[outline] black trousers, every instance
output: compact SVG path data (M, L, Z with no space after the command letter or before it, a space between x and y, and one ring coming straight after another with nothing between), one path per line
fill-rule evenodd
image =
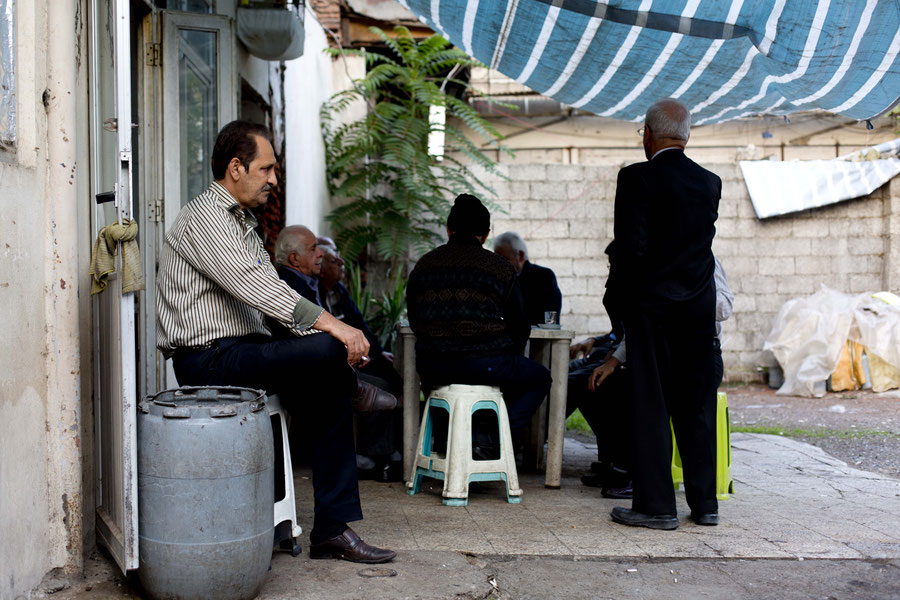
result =
M588 388L588 382L594 369L601 365L606 352L602 352L587 358L571 362L568 376L567 415L579 409L597 438L598 454L598 462L611 463L622 470L631 471L633 464L633 396L627 363L619 367L592 393Z
M356 377L347 362L346 347L325 332L297 338L274 339L263 336L249 336L219 339L208 349L193 351L177 350L172 364L180 385L225 385L255 388L278 395L295 420L300 419L312 425L305 428L311 437L315 516L311 539L315 543L340 534L347 522L362 519L353 439L351 398L356 386Z
M686 499L693 513L718 512L715 487L716 447L716 390L722 374L715 376L714 288L692 306L630 312L625 320L627 349L634 394L634 421L635 463L633 473L633 509L646 514L676 514L675 496L671 476L672 445L669 418L672 423L682 459Z

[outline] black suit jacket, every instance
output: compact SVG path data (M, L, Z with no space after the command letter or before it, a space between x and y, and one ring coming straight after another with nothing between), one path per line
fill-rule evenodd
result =
M343 322L362 331L370 343L370 355L374 357L382 353L383 349L377 337L370 329L359 309L350 296L349 292L343 284L337 282L336 289L340 297L335 309L330 313ZM293 270L285 268L278 268L279 277L305 298L326 309L324 298L327 291L323 288L318 289L323 298L320 299L306 281Z
M711 246L715 233L715 224L721 191L721 181L719 177L696 164L678 148L661 152L653 160L627 166L619 171L615 204L614 241L607 250L610 256L609 291L614 293L618 304L644 310L678 306L688 309L697 302L709 303L709 288L713 286L714 260ZM696 310L705 314L710 307L696 306Z
M278 271L279 277L283 280L292 288L303 297L319 306L323 306L323 302L319 298L316 293L302 277L293 270L285 267L279 267Z
M561 295L555 275L551 269L533 264L529 261L526 261L518 277L519 284L525 304L527 317L531 325L543 324L545 322L544 311L555 311L559 314L561 307Z

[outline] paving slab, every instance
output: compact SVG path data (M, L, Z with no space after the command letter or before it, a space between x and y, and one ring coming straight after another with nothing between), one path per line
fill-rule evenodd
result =
M365 519L352 525L368 542L398 550L398 558L382 570L364 572L365 566L333 560L311 561L305 551L297 557L277 553L259 599L311 598L463 598L689 598L900 598L900 479L858 470L810 445L778 436L739 433L731 436L735 494L720 503L721 525L701 528L685 518L678 529L670 532L626 527L610 521L610 509L630 502L604 499L598 489L582 486L578 478L596 455L596 447L575 438L567 438L562 487L558 490L545 489L541 474L522 474L519 481L525 492L521 504L507 504L502 484L484 483L471 492L468 507L449 507L441 505L440 482L427 480L422 493L409 497L403 484L359 483ZM52 594L53 600L141 597L135 581L123 579L109 561L97 556L87 562L87 579L71 581L69 588ZM299 519L305 532L311 530L312 488L308 468L294 470ZM676 492L679 514L688 514L683 492ZM50 593L37 591L32 598L50 598Z
M720 527L700 527L683 517L689 513L682 490L676 493L681 528L669 533L612 524L608 515L613 506L630 505L629 501L603 499L599 489L582 486L577 478L588 466L596 448L571 437L567 440L562 489L544 489L540 475L523 474L519 481L525 493L520 504L506 504L502 483L479 484L465 507L449 507L441 505L441 481L427 480L422 492L410 497L403 486L361 481L361 493L366 519L354 526L365 539L406 550L451 550L461 552L553 556L617 557L628 556L655 558L687 557L784 558L900 558L900 480L855 469L808 444L778 436L740 433L732 435L733 475L736 493L720 503ZM394 535L381 539L377 515L392 513L410 535L403 540ZM311 515L311 486L308 479L298 479L297 490L301 515ZM309 517L300 520L308 528Z

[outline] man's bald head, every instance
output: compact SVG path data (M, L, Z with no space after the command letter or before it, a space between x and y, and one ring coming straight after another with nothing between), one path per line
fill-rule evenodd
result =
M691 120L690 113L686 107L676 100L667 98L655 102L647 111L645 118L645 127L643 145L648 159L661 149L669 147L679 147L683 149L689 140Z

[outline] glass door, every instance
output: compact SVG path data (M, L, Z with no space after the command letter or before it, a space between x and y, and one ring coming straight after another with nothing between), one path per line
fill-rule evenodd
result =
M162 33L163 99L163 128L165 225L167 229L173 224L179 210L211 183L210 157L218 130L235 117L237 97L232 65L234 50L231 18L221 16L174 12L164 12Z

